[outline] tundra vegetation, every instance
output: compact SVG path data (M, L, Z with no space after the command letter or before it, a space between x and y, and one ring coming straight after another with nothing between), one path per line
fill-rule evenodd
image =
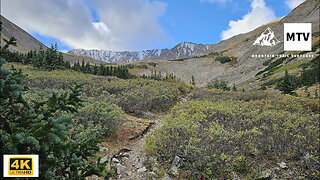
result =
M320 140L319 135L319 101L314 99L296 97L289 95L274 94L265 92L235 92L213 89L209 90L198 90L193 93L190 101L177 104L172 110L170 114L165 117L163 126L147 137L147 151L151 154L156 155L169 169L171 161L177 156L182 159L180 178L190 178L195 177L209 179L232 179L234 172L245 179L257 179L262 178L260 173L271 166L278 167L277 163L286 162L290 169L295 169L294 175L304 174L309 179L315 179L319 177L319 144ZM301 164L304 154L309 154L312 158ZM280 179L293 178L294 176L283 173Z

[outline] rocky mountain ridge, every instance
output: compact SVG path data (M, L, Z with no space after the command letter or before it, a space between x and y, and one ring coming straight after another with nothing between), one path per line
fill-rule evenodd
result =
M127 63L142 60L158 60L162 59L171 60L186 58L193 57L193 56L202 55L206 53L209 47L208 45L202 44L198 44L190 42L183 42L170 49L156 49L141 51L120 51L98 50L94 49L90 50L80 49L76 49L69 51L69 55L70 54L81 56L87 56L96 59L104 61L110 63Z

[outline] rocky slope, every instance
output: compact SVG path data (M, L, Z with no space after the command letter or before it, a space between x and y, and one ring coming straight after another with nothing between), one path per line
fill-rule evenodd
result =
M31 50L38 50L42 45L42 48L46 49L48 47L42 43L27 32L7 19L3 16L0 16L0 21L2 22L1 41L1 46L5 44L4 40L2 39L7 39L7 40L11 37L15 37L17 40L17 46L11 46L10 45L9 50L22 53L25 53ZM79 56L66 53L63 53L64 59L71 62L72 64L78 62L82 63L82 59L84 59L86 63L87 62L98 64L105 63L105 62L98 60L85 56Z
M11 46L8 48L11 49L11 50L21 52L27 52L31 50L39 49L41 45L44 48L46 48L46 46L32 36L22 29L2 16L0 16L0 20L2 23L1 39L1 45L5 44L4 43L3 39L8 39L13 36L14 37L17 39L17 47Z
M125 63L137 61L142 60L156 60L163 59L170 60L186 58L192 57L198 55L202 55L206 53L208 49L208 45L191 43L192 42L183 42L170 49L157 49L141 51L135 51L131 52L127 51L120 51L120 52L104 50L99 50L91 49L93 50L75 49L70 51L69 54L72 54L82 56L86 56L97 59L102 60L109 63Z

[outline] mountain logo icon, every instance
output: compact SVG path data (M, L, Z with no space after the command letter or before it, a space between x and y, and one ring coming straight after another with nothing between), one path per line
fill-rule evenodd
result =
M270 46L270 47L275 45L279 43L280 42L276 37L273 30L270 30L272 29L268 27L265 31L261 33L261 35L257 38L253 44L254 45L266 46Z

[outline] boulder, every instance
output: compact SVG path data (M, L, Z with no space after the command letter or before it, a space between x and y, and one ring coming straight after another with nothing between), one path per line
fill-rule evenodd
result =
M119 174L124 171L125 167L123 166L119 163L117 165L117 174Z
M148 170L144 167L140 168L136 171L139 173L147 171Z
M104 156L100 161L100 163L104 163L108 161L110 161L111 157L108 155Z

